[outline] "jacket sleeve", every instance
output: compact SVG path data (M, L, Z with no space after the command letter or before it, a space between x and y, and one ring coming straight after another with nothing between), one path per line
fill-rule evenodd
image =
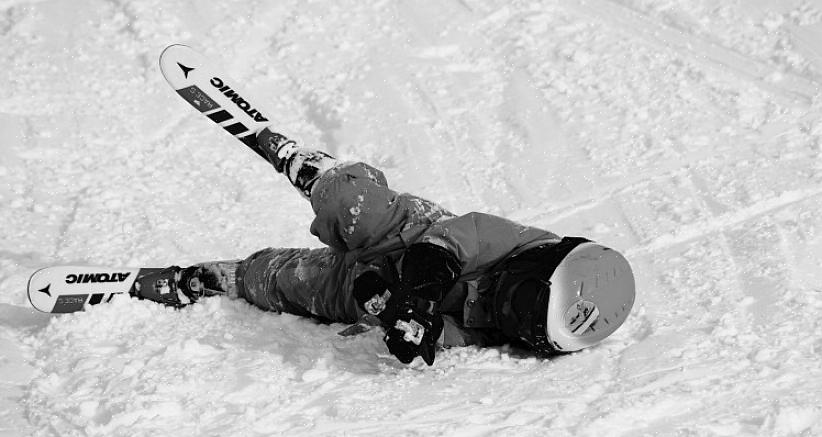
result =
M507 219L488 214L473 212L468 214L435 223L414 242L414 244L432 244L443 248L454 255L459 265L462 277L469 277L473 274L482 272L519 247L538 240L560 240L556 234L536 228L521 225Z

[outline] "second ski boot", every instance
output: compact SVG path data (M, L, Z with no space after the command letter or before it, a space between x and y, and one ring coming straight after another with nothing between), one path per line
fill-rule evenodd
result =
M235 277L236 270L239 262L216 262L195 265L185 268L173 266L157 270L137 278L134 285L134 290L132 294L140 299L145 299L178 308L191 304L203 297L218 295L236 296L237 292Z
M281 134L273 131L268 128L263 128L257 136L257 144L260 150L279 173L283 173L297 190L305 197L310 199L311 189L316 181L323 173L337 165L338 161L333 157L322 151L298 146L296 142Z

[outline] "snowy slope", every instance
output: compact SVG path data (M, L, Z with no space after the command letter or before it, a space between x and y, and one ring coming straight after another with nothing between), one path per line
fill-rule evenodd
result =
M479 1L110 1L0 0L0 375L0 435L549 435L822 435L822 8L822 0L695 0ZM164 45L187 42L218 58L252 92L264 98L282 130L341 157L367 161L384 169L394 187L440 201L455 212L489 211L563 234L587 235L625 252L635 267L639 292L635 314L616 334L595 349L544 361L515 350L466 348L444 351L431 369L419 362L407 367L390 358L377 333L353 338L337 337L341 325L323 326L293 316L265 314L242 302L216 298L182 312L124 299L74 315L47 316L30 309L23 290L32 270L55 263L158 266L243 257L264 246L317 246L308 231L311 209L268 165L186 106L163 82L155 60Z

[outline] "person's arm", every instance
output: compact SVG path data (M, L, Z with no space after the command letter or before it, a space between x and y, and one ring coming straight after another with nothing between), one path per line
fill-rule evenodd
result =
M555 234L535 228L523 226L496 216L478 213L471 213L463 216L441 221L433 225L405 250L401 263L400 283L389 294L387 300L379 291L391 286L375 276L365 287L367 281L363 280L360 299L367 311L375 309L374 302L379 302L379 311L371 312L380 316L386 327L385 341L391 353L404 363L409 363L418 355L430 366L434 361L436 342L443 329L442 317L438 311L438 306L445 293L453 287L460 278L470 277L483 271L519 247L537 240L559 239Z
M558 235L537 228L524 226L504 218L484 213L472 213L435 223L412 244L408 248L402 259L403 282L418 284L427 281L432 277L447 279L443 281L444 286L460 277L467 277L482 272L519 247L537 240L559 239ZM454 270L459 273L456 278L452 278Z

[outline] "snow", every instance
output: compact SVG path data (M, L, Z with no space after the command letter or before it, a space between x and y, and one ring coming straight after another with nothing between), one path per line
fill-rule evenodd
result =
M203 2L140 0L105 1L0 0L0 293L0 436L169 435L822 435L822 154L822 0L687 1L683 0L489 1L243 1ZM318 246L308 230L310 206L262 160L186 106L164 83L155 61L163 47L176 41L192 44L215 57L265 103L284 133L347 160L366 160L382 169L394 187L438 201L453 212L487 211L566 235L585 235L623 251L634 266L639 287L635 312L616 334L591 350L546 360L512 348L456 348L440 353L434 366L400 364L388 354L378 332L341 338L342 325L323 326L291 315L266 314L243 302L219 297L180 311L122 298L79 314L49 316L31 310L25 296L26 279L38 267L61 263L162 266L243 257L265 246Z

